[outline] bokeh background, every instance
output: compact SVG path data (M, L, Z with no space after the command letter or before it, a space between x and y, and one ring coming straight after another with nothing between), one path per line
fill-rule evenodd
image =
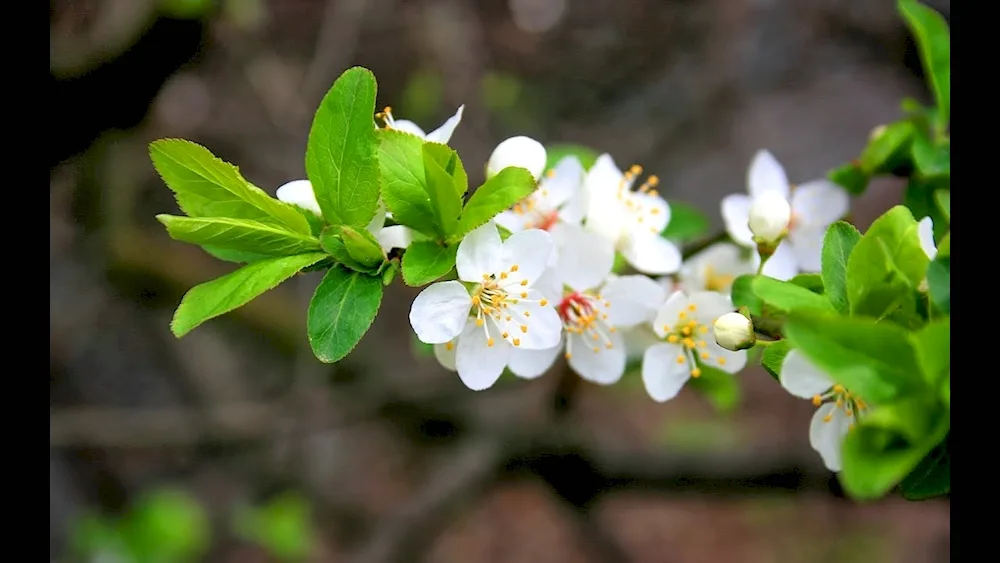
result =
M50 0L50 66L60 133L54 137L50 182L50 560L66 561L74 544L114 541L93 515L130 522L141 543L161 537L203 546L202 561L273 561L283 554L309 561L554 562L948 562L950 503L889 500L860 505L846 499L807 442L812 405L789 396L759 367L741 373L739 406L723 414L690 388L664 406L649 400L633 373L606 389L564 377L559 368L537 381L507 381L487 393L473 393L413 344L406 313L416 291L396 283L387 293L378 320L354 353L333 367L313 360L304 333L305 307L319 275L302 276L176 341L167 326L184 290L232 269L192 246L171 241L153 215L178 209L151 166L146 144L159 137L184 137L204 144L267 191L304 175L303 157L311 114L337 75L352 64L372 68L379 82L378 104L431 130L465 103L465 117L452 139L475 183L494 145L508 136L525 133L546 143L573 142L610 152L622 168L636 161L660 177L664 197L694 203L720 228L719 200L745 188L746 167L757 148L769 148L785 166L792 181L806 181L859 154L873 126L896 119L903 96L930 102L912 40L889 0L80 0ZM882 179L854 202L853 220L861 228L901 198L901 184ZM164 486L191 496L205 512L204 522L186 519L184 503L149 500ZM928 2L948 18L950 1Z

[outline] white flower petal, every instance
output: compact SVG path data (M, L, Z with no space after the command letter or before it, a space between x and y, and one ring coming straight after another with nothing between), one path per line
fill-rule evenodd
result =
M700 291L696 292L688 292L689 305L694 305L695 309L691 313L691 317L700 324L704 325L710 329L716 320L721 316L736 309L731 300L730 296L721 292L707 291Z
M798 263L790 242L786 239L781 242L773 254L768 260L764 266L762 274L779 280L786 281L793 277L799 272ZM755 272L760 263L760 256L755 251L752 255L752 261Z
M527 287L539 279L549 264L555 249L552 239L548 232L538 229L529 229L512 234L507 240L503 241L499 270L508 272L507 285L520 284L522 280L527 280ZM516 271L510 271L514 265L518 266Z
M664 287L646 276L638 275L628 275L618 277L608 282L601 290L600 295L612 305L607 308L608 324L613 326L627 327L652 320L660 306L665 303L667 295Z
M431 132L426 135L426 141L447 144L449 143L454 131L462 119L464 108L464 104L459 107L454 115L446 120L440 127Z
M488 341L483 328L476 326L474 321L469 320L459 339L456 354L456 369L462 381L469 389L477 391L489 388L498 380L509 360L511 352L511 346L504 340L500 338L494 338L494 346L488 346Z
M453 339L460 334L467 321L472 304L471 298L465 287L457 281L446 281L432 284L426 288L414 299L409 315L411 325L419 340L431 344L443 344Z
M542 180L537 192L549 208L557 208L568 202L582 191L582 187L585 171L579 160L573 156L567 156L560 160L552 170L552 175Z
M632 360L640 359L649 347L661 343L660 339L653 330L650 323L646 323L631 327L626 327L620 331L625 342L627 359Z
M601 235L616 243L620 237L625 223L626 213L625 207L617 197L617 191L623 179L623 174L616 166L610 155L604 154L597 158L594 164L588 172L584 182L584 190L587 201L586 212L586 229Z
M515 347L511 352L508 367L512 373L519 377L526 379L534 379L544 374L554 363L559 354L564 349L561 341L560 344L552 348L541 350L528 350Z
M563 285L557 270L549 266L538 280L531 284L531 289L536 291L549 301L557 304L563 298Z
M505 168L511 166L526 168L537 180L544 170L547 158L547 152L543 145L530 137L522 136L516 136L504 140L495 148L489 159L487 166L486 177L490 178Z
M629 263L639 271L647 274L660 275L675 273L680 269L682 259L680 251L674 243L654 233L625 237L620 248L622 254Z
M801 226L797 228L789 234L788 240L790 248L794 254L797 267L799 271L817 273L821 271L822 253L822 246L826 227L821 228Z
M643 355L642 378L647 392L656 402L664 402L675 397L690 378L690 372L692 367L681 346L667 343L650 346ZM681 363L677 361L680 356L686 357Z
M701 348L699 354L704 365L718 369L731 374L735 374L743 370L747 365L748 354L746 350L732 351L725 349L718 345L711 333L704 335L705 347ZM706 354L709 356L707 359L703 356Z
M437 344L433 345L434 354L439 363L446 369L450 371L456 371L457 338L444 344Z
M549 231L556 247L556 262L553 268L562 283L578 291L594 288L604 281L611 272L614 264L615 250L611 242L597 234L587 231L582 226L571 224L556 224Z
M724 197L721 203L721 213L727 232L735 243L749 247L755 247L753 240L753 235L749 228L749 212L752 200L749 196L738 194L734 194Z
M629 195L633 203L639 206L638 218L641 218L641 222L635 222L632 228L638 232L647 233L653 233L660 235L667 226L672 216L670 207L667 201L660 197L638 192L631 192Z
M426 138L425 131L415 123L409 120L394 120L392 124L393 129L412 134L422 138Z
M456 265L459 278L464 281L481 283L484 275L496 274L500 269L501 260L503 249L503 243L493 220L488 222L468 233L459 244L456 256Z
M755 155L749 168L747 178L749 194L753 197L767 191L776 191L787 199L789 195L789 183L784 168L768 150L760 150Z
M383 250L388 253L392 248L406 248L413 242L415 232L411 229L402 225L394 225L382 228L377 234L376 237Z
M844 438L849 430L851 421L842 410L836 408L834 403L826 403L818 408L811 420L809 431L810 445L820 454L826 467L833 472L839 472L842 468L842 461L841 450ZM831 416L828 422L826 416Z
M743 257L744 249L734 244L726 242L721 242L712 245L684 262L679 275L681 283L691 291L709 290L729 292L731 287L732 279L741 275L756 273L752 261Z
M525 221L524 216L516 213L510 210L505 210L497 215L494 220L497 224L503 227L512 233L515 233L525 229Z
M663 338L667 336L667 332L663 330L663 326L673 326L676 322L680 312L685 310L689 303L689 299L686 293L682 291L676 291L667 298L667 299L657 312L653 322L653 329L659 337Z
M584 379L600 385L610 385L620 380L625 371L627 349L620 333L610 333L609 337L612 347L596 346L593 341L589 341L579 334L569 335L574 341L571 355L568 361L571 368Z
M311 183L307 180L295 180L284 184L277 189L276 196L278 200L294 205L312 212L318 215L322 215L322 212L315 196Z
M922 218L918 223L918 234L921 246L924 251L931 260L935 260L937 253L937 248L934 242L933 233L933 222L930 216Z
M842 218L849 211L850 199L848 193L841 187L827 179L818 179L797 186L791 195L790 202L792 212L796 226L812 227L825 230L829 225Z
M798 350L792 348L785 357L780 368L779 379L783 388L794 396L805 399L811 399L816 395L822 395L834 385L832 379L812 363Z
M529 297L525 300L506 308L512 319L501 326L509 333L508 339L512 344L516 338L519 342L519 348L526 349L547 349L559 344L563 326L562 322L551 301L544 307L536 302L542 298L538 291L527 291ZM526 311L531 316L525 316Z

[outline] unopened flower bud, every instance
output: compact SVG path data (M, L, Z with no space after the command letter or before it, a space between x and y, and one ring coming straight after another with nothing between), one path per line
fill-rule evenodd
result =
M791 216L791 208L785 197L779 193L771 191L767 191L754 198L749 211L749 228L758 242L773 244L777 242L786 234Z
M313 188L309 180L296 180L287 183L279 187L276 193L277 199L283 202L291 204L310 211L318 215L323 215L314 193Z
M506 167L521 167L527 169L537 180L544 170L547 159L547 152L543 145L534 139L524 136L515 136L502 141L495 149L491 155L487 164L486 177L490 178Z
M721 316L715 321L713 329L716 341L721 347L731 351L738 351L750 348L755 344L756 338L752 323L748 318L738 312L730 312Z

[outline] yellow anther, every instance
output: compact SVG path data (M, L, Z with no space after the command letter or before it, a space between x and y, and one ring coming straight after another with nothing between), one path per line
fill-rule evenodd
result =
M513 345L516 346L520 346L520 339L516 338L514 338L513 341Z
M685 311L680 311L678 314L678 318L681 319L685 319L687 316L687 312Z
M678 342L679 338L678 336L674 334L670 334L666 340L670 343L674 343Z
M480 298L478 295L474 295L471 300L473 305L475 306L479 306L480 304Z
M500 277L502 279L507 279L508 277L508 273L506 272L501 272Z
M520 329L522 333L527 333L528 331L528 326L526 325L520 325Z
M491 336L487 341L487 346L489 347L493 347L495 343L493 338Z
M592 339L595 340L599 340L600 338L599 334L595 333L592 334Z
M477 327L482 327L484 323L484 320L481 318L477 318L475 322Z
M695 344L693 340L689 338L686 338L682 339L682 345L690 349L695 347Z
M613 327L609 327L609 333L614 333L617 331L616 327L612 326Z
M512 317L511 315L506 315L504 320L508 322L511 321Z
M703 325L699 327L699 333L704 334L706 334L708 331L708 327Z
M501 336L505 339L509 337L509 333L507 332L503 332Z
M718 364L721 365L725 365L726 363L726 359L723 357L719 357L717 360Z
M845 392L845 388L841 385L839 384L835 384L832 390L836 393L841 394Z
M833 416L831 412L823 417L823 422L828 423L832 421Z
M660 209L658 208L654 208L650 210L650 214L652 215L656 215L660 213Z
M819 407L822 403L822 398L821 396L817 394L812 397L812 401L813 405Z
M681 331L685 336L689 336L691 333L692 332L691 327L686 326L684 327L683 327Z
M710 354L707 352L702 352L700 355L701 359L706 360L707 360L710 358Z
M665 333L667 333L671 332L670 329L669 325L664 324L662 327L662 331Z
M564 355L565 359L567 360L571 359L572 355L571 353L567 352Z
M606 344L606 348L609 349L613 349L613 343L609 342L607 343Z
M519 268L519 265L515 264L513 264L510 268L510 272L517 272Z
M697 346L701 348L705 348L707 346L707 342L703 340L699 340L697 343Z
M522 292L520 295L521 298L523 299L527 298L528 295L527 292Z
M527 286L528 284L528 280L526 279L522 279L520 283L521 286Z
M599 347L595 347L592 349L594 353L598 353L600 352L600 348Z
M543 306L543 307L548 305L548 301L547 300L543 298L540 302L540 305Z
M690 373L691 377L696 378L700 376L702 371L698 368L693 368Z
M682 354L680 355L678 355L676 359L676 363L681 364L683 364L686 360L685 356Z
M603 304L605 308L610 308L611 304L609 301L604 301Z
M454 348L454 344L451 342L447 342L445 345L446 350L450 351Z
M694 304L689 304L687 307L688 310L693 312L697 310L697 306Z
M531 315L530 311L524 311L524 313L523 313L526 318L531 316Z

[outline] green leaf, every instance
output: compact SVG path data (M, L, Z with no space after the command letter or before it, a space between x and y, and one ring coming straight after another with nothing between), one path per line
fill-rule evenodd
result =
M847 297L852 315L868 315L880 318L888 316L898 309L907 310L913 300L912 291L924 277L929 259L920 245L917 224L909 210L902 206L895 206L876 220L855 246L848 259L846 285Z
M823 286L826 290L827 297L835 308L842 313L847 313L849 309L847 290L847 268L849 256L861 238L860 232L852 225L842 221L838 221L829 227L824 238L821 257Z
M568 156L572 156L578 159L585 170L589 170L598 157L598 153L592 149L581 145L571 144L555 144L546 147L547 157L546 170L552 169L564 158Z
M869 141L859 158L859 164L862 171L869 176L881 173L890 172L895 166L898 159L907 149L915 131L912 122L904 120L887 125L882 132Z
M913 140L911 152L917 172L923 177L950 176L950 142L944 142L938 145L934 144L925 134L917 134Z
M421 286L433 282L446 274L454 268L457 250L457 245L442 246L432 241L419 241L411 244L404 254L402 262L402 275L406 285L414 287Z
M947 436L942 442L923 458L913 471L900 483L900 490L905 499L916 501L928 499L950 493L950 455Z
M376 267L385 261L386 257L379 243L371 233L366 229L358 229L345 225L340 226L341 238L347 252L354 260L368 268Z
M869 175L864 172L859 165L852 163L847 163L831 170L827 173L827 178L831 181L841 186L850 193L857 195L864 193L870 179Z
M950 257L938 257L928 265L926 276L928 284L928 291L932 301L940 310L946 314L950 314Z
M395 278L400 268L398 259L394 259L385 263L382 269L381 276L383 286L389 286Z
M669 203L670 211L670 219L661 236L670 240L680 243L700 238L706 234L710 225L708 217L697 208L691 205L678 202Z
M380 141L379 150L379 163L382 176L382 197L387 209L392 213L395 221L427 235L433 236L437 234L434 219L435 215L428 192L424 185L425 177L423 158L423 140L414 135L391 129L381 129L376 133Z
M916 353L919 364L927 382L935 387L950 374L950 318L945 318L928 324L919 331L910 334L911 340Z
M821 274L815 273L799 273L787 281L790 283L805 288L812 292L820 295L825 294L825 289L823 280Z
M229 249L216 247L209 245L202 245L201 248L210 255L220 260L236 263L250 263L266 259L272 256L250 252L237 251Z
M171 330L177 338L181 337L209 319L222 315L244 305L255 298L283 282L302 269L318 262L327 256L322 253L312 253L293 256L272 258L248 264L231 273L211 281L200 284L192 288L185 294L172 319Z
M908 331L891 323L877 323L870 319L841 317L796 311L784 324L785 335L792 346L800 350L819 368L867 402L881 404L910 393L920 391L926 387Z
M832 306L827 298L798 285L765 276L757 276L752 283L752 290L763 302L767 306L777 311L786 313L803 309L813 309L823 311L833 311Z
M947 123L950 118L950 32L945 20L939 13L915 0L898 0L897 7L915 37L920 50L923 67L935 97L940 121Z
M423 160L425 175L425 184L430 200L438 233L441 239L447 239L458 227L459 219L462 209L462 194L465 190L456 186L456 180L447 172L446 167L455 168L455 163L459 160L456 152L445 145L433 143L424 143L422 147Z
M315 291L309 306L307 318L308 339L315 355L321 362L330 363L338 361L352 351L371 325L378 311L383 295L383 286L381 278L333 267L327 273Z
M938 259L946 257L950 257L950 231L945 234L938 246L936 258Z
M763 348L761 363L765 369L775 380L780 382L780 370L786 356L791 349L789 342L783 339L774 342L774 343Z
M310 507L299 494L285 493L269 501L265 506L258 508L248 508L237 512L234 524L238 535L261 546L271 555L280 561L305 561L312 547L314 533L311 523Z
M348 250L339 228L330 225L320 234L320 242L323 249L339 263L353 270L364 273L373 274L377 266L370 266L362 263L355 259Z
M532 193L536 187L536 183L530 172L523 168L517 167L507 167L489 179L474 192L464 207L459 223L458 230L450 242L458 242L465 234L482 225L500 213Z
M332 225L344 224L364 228L377 212L380 183L374 117L377 84L374 76L369 70L354 66L339 77L324 97L316 113L309 133L305 162L306 171L325 219Z
M310 235L297 234L275 226L244 219L234 219L223 217L208 218L198 217L183 217L160 214L155 217L165 225L170 236L176 240L226 250L237 251L269 256L287 256L320 251L319 241Z
M738 308L746 306L751 314L758 316L763 315L763 302L755 293L753 287L753 283L756 276L747 274L736 277L731 288L731 298L734 305Z
M870 500L880 498L910 474L927 454L947 435L949 427L948 419L940 413L930 413L923 410L922 405L914 400L880 406L852 431L848 432L842 446L843 467L839 476L846 493L858 500ZM907 440L900 430L911 424L915 420L935 424L919 440Z
M143 494L122 522L122 533L137 561L194 561L206 552L211 540L210 522L205 511L195 498L181 490L163 489Z
M741 391L739 383L735 375L703 364L700 360L696 360L701 372L701 376L689 378L688 384L702 394L713 406L716 410L722 413L732 412L739 404L741 397Z
M309 223L293 206L275 199L243 178L236 167L217 158L205 147L183 139L161 139L151 143L149 147L150 155L155 168L163 180L174 193L179 206L190 217L225 217L247 219L282 227L295 233L310 234Z
M934 198L945 219L950 223L950 190L938 190L934 192Z

